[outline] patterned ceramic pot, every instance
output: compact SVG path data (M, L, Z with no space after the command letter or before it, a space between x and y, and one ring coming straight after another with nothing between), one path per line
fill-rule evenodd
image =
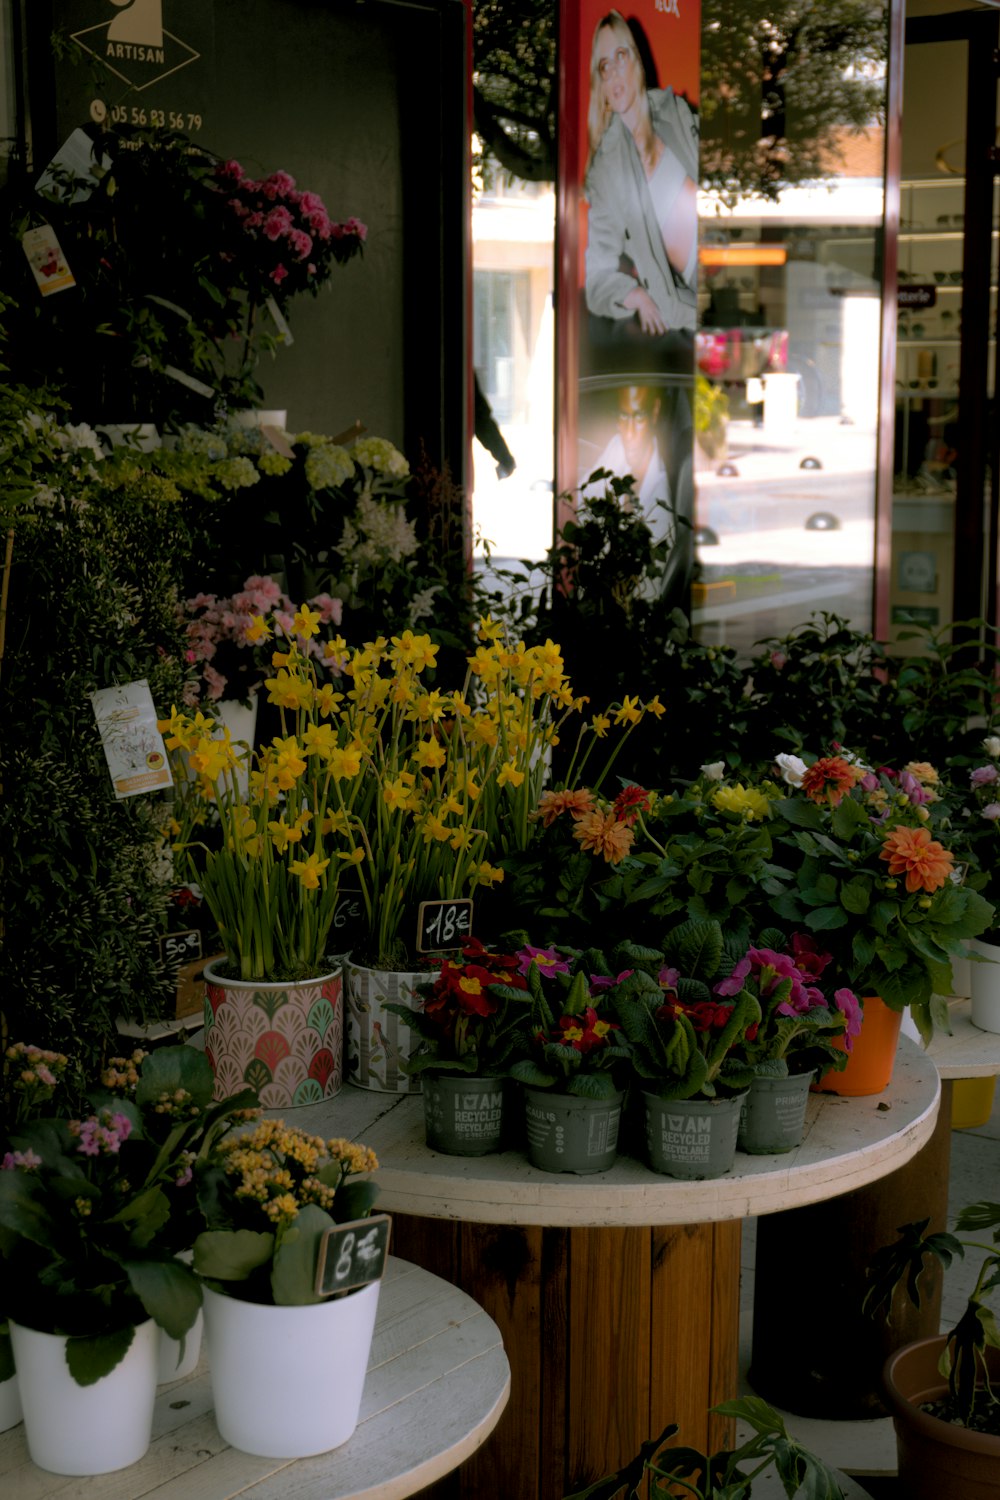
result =
M276 1109L313 1104L336 1095L342 1086L344 1030L342 971L338 968L322 976L295 984L231 980L218 973L216 962L206 965L205 1050L216 1076L215 1097L218 1101L246 1086L256 1087L263 1108Z
M437 971L398 972L378 970L348 963L346 974L347 1032L347 1076L349 1082L370 1090L394 1093L420 1093L420 1079L408 1077L399 1066L419 1044L420 1036L386 1006L391 1003L418 1010L421 1002L417 987L434 981Z

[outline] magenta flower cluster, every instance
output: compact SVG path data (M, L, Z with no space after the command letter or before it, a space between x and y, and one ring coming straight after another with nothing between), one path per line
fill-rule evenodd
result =
M792 981L788 997L774 1008L777 1014L789 1017L805 1014L816 1008L829 1009L829 1001L815 982L831 962L831 954L820 953L808 935L796 933L790 939L791 953L779 953L770 949L750 948L735 966L730 976L715 985L712 992L721 997L735 997L749 981L762 1003L786 980ZM846 1016L845 1045L848 1053L861 1029L862 1006L851 990L842 987L833 993L834 1006Z
M353 216L342 223L332 220L320 195L297 189L294 178L282 170L258 181L245 174L239 162L231 160L217 166L216 177L222 190L229 194L227 202L238 235L223 256L252 297L263 299L270 295L281 301L304 288L315 291L330 273L333 263L343 263L360 252L367 235L367 226Z

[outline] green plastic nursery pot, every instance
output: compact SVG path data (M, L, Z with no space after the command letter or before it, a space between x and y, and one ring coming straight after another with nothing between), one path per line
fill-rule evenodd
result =
M919 1410L922 1402L937 1400L947 1393L947 1383L937 1368L946 1341L942 1335L906 1344L890 1356L883 1369L884 1398L894 1423L897 1443L899 1489L906 1500L1000 1500L1000 1437L972 1431ZM991 1381L1000 1381L1000 1350L986 1349Z
M654 1094L644 1091L647 1160L652 1170L661 1174L688 1180L703 1180L722 1176L734 1166L741 1107L746 1093L727 1098L675 1100L665 1100Z
M776 1077L758 1077L752 1080L741 1110L736 1148L748 1154L781 1154L795 1149L802 1142L810 1085L816 1075L814 1070L808 1073Z
M545 1171L589 1174L609 1170L616 1161L619 1126L625 1092L616 1093L612 1098L596 1100L555 1093L551 1090L524 1087L528 1158L533 1166Z
M431 1149L449 1155L476 1156L501 1150L506 1130L510 1082L501 1078L482 1078L459 1074L432 1077L425 1073L422 1078L426 1145Z

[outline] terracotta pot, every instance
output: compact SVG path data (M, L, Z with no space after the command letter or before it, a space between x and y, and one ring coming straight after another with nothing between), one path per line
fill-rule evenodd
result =
M920 1411L920 1403L937 1399L947 1393L947 1383L937 1367L946 1340L942 1335L908 1344L890 1356L882 1372L885 1400L893 1419L897 1442L899 1490L909 1500L1000 1500L1000 1437L974 1432ZM991 1379L1000 1379L1000 1351L986 1350Z
M815 1091L853 1097L872 1095L882 1093L891 1081L903 1013L891 1009L878 997L870 996L863 999L863 1020L860 1034L854 1038L847 1065L843 1071L828 1071L812 1086ZM834 1040L838 1050L847 1050L842 1036Z

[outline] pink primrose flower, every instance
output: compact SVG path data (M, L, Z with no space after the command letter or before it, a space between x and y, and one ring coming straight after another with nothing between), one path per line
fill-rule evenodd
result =
M554 948L545 949L527 945L517 952L518 964L518 972L522 975L527 975L533 961L537 964L538 971L543 976L558 973L569 973L569 965L567 961L559 957Z
M819 952L811 935L793 932L790 941L792 953L797 967L803 976L817 979L833 959L831 954Z
M862 1024L863 1011L859 1000L850 989L843 988L835 991L833 997L835 1005L845 1016L847 1023L845 1033L845 1047L848 1053L852 1051L853 1041L860 1033Z
M680 976L678 969L671 967L664 967L659 972L657 976L657 982L661 989L666 991L675 992Z
M737 996L743 988L743 982L751 973L751 958L749 953L737 962L729 977L721 981L713 987L713 993L725 997Z
M635 971L628 969L619 973L616 977L591 975L589 982L590 994L593 995L617 986L624 982Z

